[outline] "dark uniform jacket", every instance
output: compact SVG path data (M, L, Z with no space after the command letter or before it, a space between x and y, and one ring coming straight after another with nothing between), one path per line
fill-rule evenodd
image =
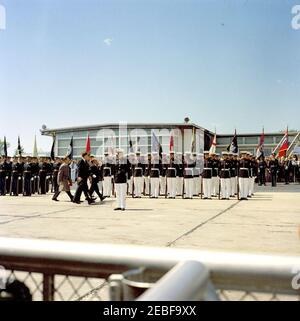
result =
M244 178L249 178L250 172L250 161L247 159L241 159L238 164L239 166L239 177Z
M219 174L220 178L226 179L231 177L230 173L231 165L231 161L228 159L221 159L219 165Z
M202 173L202 177L206 179L208 179L212 178L213 164L213 160L210 158L206 159L204 159L204 168Z
M129 165L126 158L122 158L124 159L117 160L114 169L114 181L116 184L127 183L127 179L129 170Z
M1 162L0 165L0 177L2 178L6 178L4 177L8 176L10 169L9 163L5 161L3 162Z

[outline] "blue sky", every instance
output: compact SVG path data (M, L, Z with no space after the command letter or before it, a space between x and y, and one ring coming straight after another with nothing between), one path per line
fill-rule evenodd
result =
M263 125L266 131L283 130L288 123L290 128L300 129L300 30L291 29L292 7L300 1L272 0L138 0L0 0L6 11L6 30L0 30L0 137L6 135L9 142L15 146L18 133L27 152L32 151L33 137L37 133L38 146L46 150L50 149L51 139L39 136L39 130L44 123L50 128L120 121L135 122L181 122L186 115L194 122L213 131L216 125L218 133L232 133L236 127L238 132L260 132Z

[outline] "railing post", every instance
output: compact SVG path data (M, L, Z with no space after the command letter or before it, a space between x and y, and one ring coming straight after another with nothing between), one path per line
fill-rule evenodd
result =
M204 299L213 300L218 300L218 297L210 283L210 275L208 269L203 264L198 261L191 261L193 260L179 263L168 272L151 288L138 297L136 301L187 301L206 300Z
M55 292L54 283L54 275L52 274L43 274L43 301L54 301L54 290Z

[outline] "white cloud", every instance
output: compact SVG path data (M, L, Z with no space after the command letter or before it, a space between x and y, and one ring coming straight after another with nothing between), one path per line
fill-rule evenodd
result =
M107 39L103 39L105 40L103 41L106 46L111 46L113 41L113 38L105 38Z

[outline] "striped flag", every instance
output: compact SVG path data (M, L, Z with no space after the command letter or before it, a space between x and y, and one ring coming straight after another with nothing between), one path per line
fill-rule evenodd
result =
M217 144L216 133L216 131L211 145L209 151L210 154L216 153L216 146Z

